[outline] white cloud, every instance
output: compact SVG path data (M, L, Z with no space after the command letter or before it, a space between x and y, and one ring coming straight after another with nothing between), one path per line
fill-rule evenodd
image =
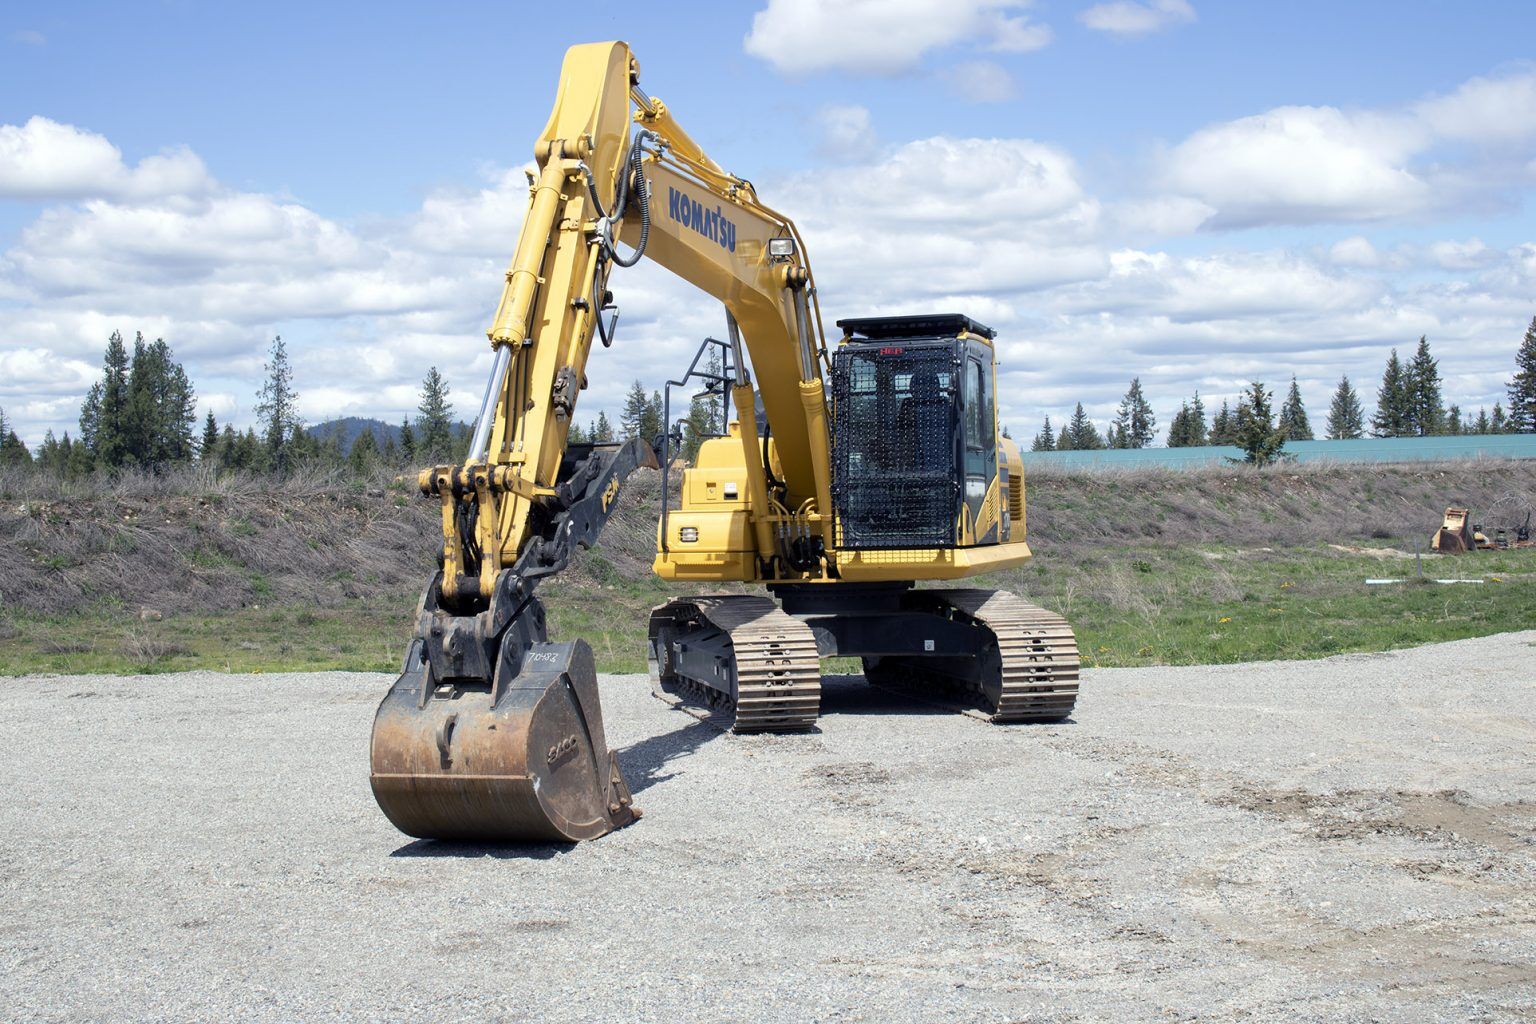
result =
M1296 372L1316 418L1340 373L1350 373L1368 397L1388 345L1410 346L1422 332L1457 368L1446 398L1468 408L1491 403L1536 294L1536 243L1499 249L1466 237L1379 249L1361 234L1309 249L1201 252L1189 241L1168 252L1163 237L1193 231L1217 210L1216 202L1177 193L1103 201L1089 191L1072 153L1034 140L935 137L881 148L863 107L829 107L816 116L825 131L851 142L841 166L758 181L764 200L796 217L806 235L828 326L839 316L955 309L1001 330L1003 419L1026 438L1047 411L1056 421L1080 399L1101 419L1110 413L1131 374L1139 374L1163 421L1198 386L1214 407L1254 376L1278 384ZM280 331L292 346L304 415L314 421L349 412L396 421L411 406L425 366L436 363L450 376L459 413L468 415L490 360L483 335L528 198L522 169L506 167L459 188L437 189L409 216L357 225L338 221L293 199L241 192L201 180L182 195L94 197L45 209L0 256L0 404L30 444L72 425L110 330L165 337L188 366L204 407L237 424L248 423L266 344ZM611 285L624 311L618 345L592 355L578 419L616 412L632 379L657 387L704 335L724 329L719 307L652 264L615 273ZM1400 130L1396 120L1343 114L1328 130L1355 139Z
M515 243L529 202L528 171L535 169L531 164L524 167L489 171L487 183L476 189L439 189L428 195L410 227L412 245L428 252L507 259Z
M1426 206L1432 199L1430 185L1406 166L1408 158L1423 146L1424 138L1418 126L1409 120L1372 114L1350 114L1331 107L1284 107L1197 131L1167 154L1162 182L1172 191L1193 196L1219 210L1214 222L1226 226L1281 221L1372 220L1412 213Z
M96 197L141 198L206 192L213 184L201 160L187 148L172 149L144 159L131 169L124 163L120 151L100 135L35 115L23 125L0 125L0 197L28 199L67 199Z
M1053 41L1054 34L1048 26L1032 22L1024 17L1014 17L998 16L990 25L990 40L986 47L994 52L1013 53L1033 52L1045 48Z
M1536 165L1526 166L1525 144L1536 135L1536 71L1525 70L1500 76L1473 78L1450 93L1395 109L1352 111L1325 106L1288 106L1200 129L1166 152L1159 184L1171 192L1198 199L1217 209L1207 226L1234 227L1275 223L1363 222L1471 210L1483 212L1510 205L1509 189L1532 184ZM1483 148L1470 150L1456 143L1476 143Z
M1373 244L1363 236L1357 235L1340 240L1329 249L1329 259L1338 266L1373 267L1381 263L1382 257Z
M834 70L860 74L892 75L914 70L926 53L970 41L1001 52L1022 52L1038 49L1050 43L1050 31L1013 12L1028 6L1028 0L768 0L768 6L756 14L744 44L745 52L768 62L782 73L799 75Z
M1016 86L1013 78L1007 70L992 61L979 60L962 62L947 68L941 73L953 92L970 101L980 103L990 103L1006 101L1015 95Z
M1501 261L1504 255L1489 247L1477 238L1462 240L1444 240L1433 243L1428 247L1428 254L1433 263L1442 268L1452 270L1472 270L1488 266Z
M982 232L995 225L1060 216L1074 210L1086 199L1072 157L1060 148L1026 139L958 139L941 136L911 142L897 148L881 160L852 171L794 177L785 186L804 206L816 210L836 209L867 220L872 232L899 223L955 224L971 219Z
M1187 0L1150 0L1146 2L1133 2L1129 0L1116 0L1091 7L1079 14L1080 21L1091 29L1122 35L1138 35L1159 31L1175 24L1196 21L1195 11Z
M857 159L869 156L877 147L878 139L872 124L870 111L862 105L826 105L817 112L815 119L821 138L818 148L824 155Z
M1189 234L1197 230L1217 212L1215 208L1199 200L1183 196L1163 195L1142 199L1121 201L1110 206L1106 212L1119 235L1131 238L1152 237L1159 238L1176 237Z
M10 34L12 40L26 45L38 47L46 45L46 38L44 34L35 30L19 30Z
M1414 106L1413 111L1431 133L1441 138L1487 142L1518 142L1536 136L1536 71L1524 70L1518 73L1495 77L1474 77L1448 95L1430 98Z

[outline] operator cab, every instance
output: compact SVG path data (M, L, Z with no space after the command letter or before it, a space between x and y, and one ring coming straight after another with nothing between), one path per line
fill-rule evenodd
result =
M998 512L1008 487L1006 464L1000 480L996 432L994 331L962 314L838 319L845 335L833 358L833 505L838 521L838 546L848 550L951 548L1007 541L1010 516Z

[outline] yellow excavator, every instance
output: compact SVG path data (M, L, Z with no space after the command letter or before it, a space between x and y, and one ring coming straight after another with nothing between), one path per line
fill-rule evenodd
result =
M958 581L1026 561L1023 467L1015 444L997 432L994 332L966 316L948 314L840 319L841 342L828 348L804 241L791 221L762 202L750 181L722 170L681 128L666 104L641 90L638 64L625 43L575 45L565 56L553 111L536 145L529 207L489 335L494 361L465 462L421 472L420 489L442 506L441 570L426 587L402 673L378 708L371 739L371 784L379 806L398 828L414 837L477 841L576 841L602 836L639 816L604 730L592 651L583 640L550 642L535 587L596 541L630 472L659 467L666 478L654 569L663 579L696 585L762 584L769 593L681 597L653 610L649 625L649 658L656 687L738 732L808 730L818 720L823 656L860 657L870 682L959 695L994 722L1060 721L1072 713L1080 665L1074 636L1066 621L1009 593L962 586L914 587L917 581ZM735 408L723 434L704 441L671 506L672 437L592 445L567 441L593 340L612 344L617 318L609 276L649 258L725 305L726 340L708 339L675 385L701 387Z

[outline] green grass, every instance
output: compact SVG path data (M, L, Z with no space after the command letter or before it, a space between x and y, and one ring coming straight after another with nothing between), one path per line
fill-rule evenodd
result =
M1067 615L1076 628L1085 663L1091 666L1184 665L1315 658L1341 653L1378 651L1536 627L1536 550L1482 553L1457 559L1424 559L1425 578L1482 578L1483 584L1438 584L1418 581L1414 559L1382 559L1319 548L1270 551L1143 552L1098 562L1072 579L1053 574L1043 565L1021 575L1016 590ZM1408 583L1367 587L1365 578L1406 578ZM1151 562L1150 573L1136 562Z
M220 615L184 615L148 622L108 609L58 616L15 615L5 620L0 647L0 675L43 673L154 673L204 669L233 672L340 670L392 671L400 664L412 625L409 606L372 608L362 606L341 609L287 608L253 608Z
M1028 566L977 582L1013 591L1067 616L1076 628L1086 664L1093 666L1177 665L1320 657L1344 652L1368 652L1536 627L1536 549L1424 559L1425 576L1483 578L1483 585L1404 584L1368 588L1365 578L1415 576L1414 559L1339 551L1328 547L1249 549L1150 544L1115 548L1086 545L1068 552L1042 550ZM392 672L400 661L411 630L416 594L402 593L395 598L345 602L338 606L254 607L217 615L181 615L144 623L129 609L108 605L75 614L46 616L12 613L0 621L0 674L177 671L199 668L238 672L344 669ZM681 592L650 576L629 579L605 563L589 566L581 585L555 580L541 589L554 638L583 637L592 645L601 671L642 672L648 609Z

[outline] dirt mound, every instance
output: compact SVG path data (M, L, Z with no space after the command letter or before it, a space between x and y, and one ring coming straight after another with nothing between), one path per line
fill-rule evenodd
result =
M214 481L192 474L72 484L62 490L38 475L0 478L0 610L65 611L99 604L120 605L129 617L149 608L166 614L222 611L262 604L325 606L343 600L409 600L434 570L439 540L438 510L405 482L384 478L366 485L342 481ZM1069 473L1038 471L1029 475L1029 540L1038 550L1058 557L1081 545L1287 545L1395 539L1408 551L1429 536L1445 506L1453 504L1521 516L1536 496L1536 462L1417 465ZM560 586L580 594L648 578L660 505L659 476L644 471L631 480L598 550L580 556Z

